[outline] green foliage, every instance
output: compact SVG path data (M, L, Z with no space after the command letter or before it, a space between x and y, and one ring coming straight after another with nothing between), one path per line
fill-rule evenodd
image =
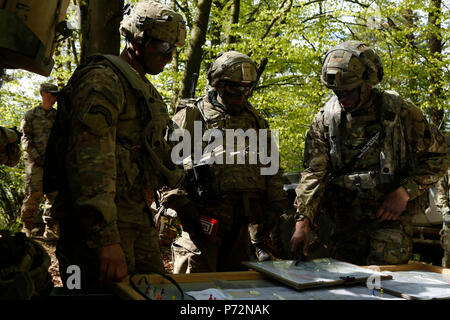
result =
M21 163L15 168L10 168L4 167L0 168L0 229L7 229L16 232L20 231L20 224L18 220L20 213L21 205L24 197L22 177L23 171L23 164Z

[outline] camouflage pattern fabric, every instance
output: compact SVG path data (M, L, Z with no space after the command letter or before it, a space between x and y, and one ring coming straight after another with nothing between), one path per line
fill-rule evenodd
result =
M365 82L373 87L382 80L384 72L381 59L375 51L366 44L359 41L351 40L342 43L327 51L322 67L321 80L324 85L331 89L336 89L353 88Z
M444 251L444 256L442 262L442 266L448 268L450 267L450 182L449 184L450 176L450 170L436 183L436 205L438 209L441 213L443 218L443 225L442 229L440 233L441 237L441 244Z
M186 31L186 27L182 15L176 12L156 1L143 1L134 4L130 10L125 10L124 16L120 26L120 32L126 39L134 41L141 44L145 37L158 39L162 41L168 42L176 46L181 47L185 45Z
M213 87L217 85L219 81L229 81L245 83L254 83L257 78L257 68L255 63L246 55L236 51L227 51L219 56L211 65L208 71L207 76L209 84Z
M45 159L45 154L48 141L50 134L56 115L56 110L54 109L47 111L40 105L25 113L21 123L20 129L23 134L22 139L22 147L24 151L24 160L27 167L36 166L43 167Z
M20 148L18 144L19 137L15 131L11 129L3 127L0 127L0 163L9 166L15 166L19 162L21 154Z
M25 196L21 210L21 219L31 230L33 222L38 222L40 218L37 216L41 202L44 197L42 184L43 178L43 167L45 159L45 153L49 137L56 115L56 110L54 109L47 111L43 109L42 104L26 112L21 122L21 131L23 132L22 141L22 146L24 151L25 173L23 178L24 182ZM42 219L46 222L55 222L50 211L56 197L56 193L45 195L45 208Z
M63 156L63 166L57 168L56 176L63 176L58 187L60 191L55 202L57 216L60 220L60 237L57 248L57 253L62 269L69 264L78 264L84 271L83 286L96 287L98 276L98 264L97 247L120 243L125 254L129 272L139 271L149 273L156 269L161 270L162 265L155 228L146 201L146 191L159 188L166 183L165 178L149 159L146 141L162 161L170 161L170 147L164 138L170 120L166 106L158 92L151 83L144 79L126 62L118 57L97 55L92 57L86 65L78 69L72 76L64 90L67 104L58 107L59 119L55 124L56 149L55 154Z
M400 101L397 126L401 126L402 130L391 128L392 135L386 135L383 139L379 139L351 168L347 168L346 175L363 172L380 172L380 150L393 154L395 172L391 172L392 180L382 183L375 178L375 186L366 188L355 181L353 187L345 183L328 183L328 174L334 170L330 157L328 128L324 124L324 108L317 114L307 134L305 147L304 166L299 185L296 190L297 196L295 203L297 210L314 222L319 210L323 209L335 221L334 250L336 257L341 257L351 262L364 263L398 264L407 262L411 253L412 235L410 217L421 207L421 203L428 187L437 181L447 169L448 161L444 137L435 129L429 126L421 111L408 100L395 98L390 98L391 93L379 91L382 97L379 101ZM387 110L394 109L387 105L377 106L372 98L368 103L349 115L343 115L339 133L341 137L340 149L341 161L344 165L350 162L360 150L381 126L380 121L376 119L376 108ZM407 208L400 221L377 223L375 215L385 195L402 185L410 196ZM405 147L405 160L398 159L401 153L392 152L392 148L400 147L403 143ZM390 142L392 146L391 150L385 146ZM394 119L395 113L389 112ZM394 132L402 132L400 136Z
M42 219L44 223L55 222L56 220L53 213L52 207L54 203L57 193L55 192L44 195L42 182L43 176L43 168L38 166L25 166L24 182L25 196L21 209L21 219L25 225L29 225L31 228L33 223L39 222L40 218L37 216L42 200L45 199L44 208Z
M199 214L216 219L219 227L216 236L207 238L200 236L187 225L182 225L183 229L182 236L175 241L172 246L174 265L174 273L208 272L246 270L239 262L250 259L249 238L252 244L261 244L268 235L277 217L282 213L282 209L287 196L282 187L283 183L281 172L273 176L259 176L253 178L260 183L252 183L251 190L244 191L241 187L247 183L239 180L242 176L242 170L249 170L245 165L218 165L214 164L211 170L223 173L219 175L212 174L221 178L216 180L220 186L216 189L221 191L220 195L215 193L208 199L199 199L175 190L172 197L168 196L163 200L164 204L176 210L180 218L183 214L183 203L189 202L188 196L194 201L199 208ZM203 130L214 128L222 130L240 128L245 131L250 128L267 128L266 122L256 112L250 104L239 114L233 115L226 113L224 108L217 100L217 93L214 89L196 102L200 105L189 105L176 113L172 120L181 128L188 130L193 138L194 126L194 121L203 121ZM234 188L223 188L234 184ZM226 183L232 179L235 183Z
M69 218L64 220L60 227L60 237L57 244L56 256L58 260L60 270L66 270L71 265L76 265L80 267L81 273L81 287L85 289L99 289L98 284L98 274L99 266L97 250L88 246L89 241L89 237L84 228L77 220ZM143 225L136 225L135 223L117 222L120 239L120 244L125 256L127 267L129 273L140 273L147 274L155 272L162 273L166 272L160 256L160 248L157 233L155 228L150 220L146 220ZM63 284L66 285L69 276L66 272L60 272ZM81 241L73 241L78 238Z
M42 299L48 297L53 287L52 279L48 271L50 264L50 257L44 248L36 242L25 237L24 233L17 233L13 237L7 230L0 230L0 300L17 300Z

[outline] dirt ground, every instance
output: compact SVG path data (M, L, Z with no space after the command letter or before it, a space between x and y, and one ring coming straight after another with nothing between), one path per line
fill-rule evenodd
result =
M55 254L56 246L56 242L48 242L38 239L34 239L38 242L46 249L51 259L51 265L49 269L49 273L51 274L53 283L55 287L63 287L62 283L59 270L58 262ZM161 253L163 262L167 273L173 273L173 268L171 260L171 251L169 245L161 246Z

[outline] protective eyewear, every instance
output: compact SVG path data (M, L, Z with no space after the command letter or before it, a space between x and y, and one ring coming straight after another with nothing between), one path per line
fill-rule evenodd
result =
M238 82L233 82L227 81L223 83L225 87L228 87L229 91L234 92L232 93L248 94L255 84L251 83L246 84Z
M164 41L158 40L156 40L155 43L155 47L160 54L165 55L171 55L175 52L176 46Z

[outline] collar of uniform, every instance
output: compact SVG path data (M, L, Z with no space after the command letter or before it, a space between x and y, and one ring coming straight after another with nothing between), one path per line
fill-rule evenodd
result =
M45 110L43 107L42 103L39 103L38 107L38 111L39 109L41 113L47 116L48 115L53 111L57 111L52 107L53 108L49 110Z

